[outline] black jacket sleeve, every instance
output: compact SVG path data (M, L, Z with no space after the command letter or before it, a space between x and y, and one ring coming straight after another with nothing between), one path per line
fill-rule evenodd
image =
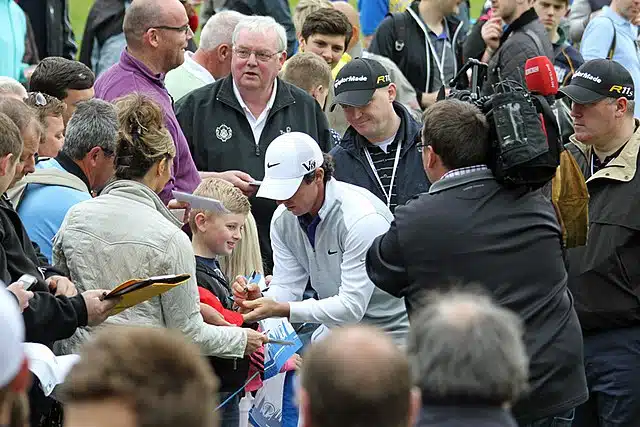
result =
M328 153L333 147L333 136L330 130L327 118L325 114L319 104L315 101L315 119L317 124L318 140L321 149L324 153Z
M193 105L196 99L191 95L186 95L176 102L174 107L177 120L187 141L188 146L190 151L194 157L194 161L196 160L194 155L193 130L193 122L194 118L193 111Z
M487 22L483 20L484 21L478 21L473 27L470 33L467 37L464 43L463 48L463 58L465 62L469 59L472 58L480 60L486 48L485 42L482 38L481 32L483 25Z
M25 325L27 342L35 342L50 345L55 341L71 337L77 328L87 325L87 312L85 303L81 293L71 298L60 296L55 296L47 291L38 290L34 292L34 296L29 302L29 306L23 313Z
M368 275L371 280L377 287L394 296L399 297L403 297L410 283L406 268L403 264L401 256L402 252L398 240L396 222L394 221L386 233L376 238L367 252L366 261L366 267Z
M82 294L69 298L61 296L57 297L50 293L46 283L41 278L30 290L34 291L34 296L29 302L29 306L23 313L27 342L35 342L50 345L57 340L69 338L77 328L87 324L87 311ZM12 279L7 266L7 257L4 248L0 244L0 270L4 281L9 285Z
M277 22L285 28L287 36L287 57L293 56L295 52L294 50L297 40L295 27L294 27L288 2L284 0L263 0L259 3L262 3L261 7L255 7L254 10L258 10L263 13L256 13L261 15L273 17L276 22Z
M78 47L76 41L74 32L71 23L69 13L69 4L68 0L64 0L64 11L62 27L63 45L63 54L62 56L70 60L74 60L78 51Z

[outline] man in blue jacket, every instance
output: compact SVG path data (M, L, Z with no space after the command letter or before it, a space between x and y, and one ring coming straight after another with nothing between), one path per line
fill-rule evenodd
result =
M334 83L335 96L333 105L340 104L343 108L346 119L350 126L347 130L340 145L331 150L336 166L335 177L339 180L353 184L367 189L381 199L393 213L397 204L403 204L415 195L427 191L430 185L422 165L421 155L416 145L420 138L420 126L400 103L396 102L396 86L391 82L388 71L376 60L359 58L353 60L342 68Z

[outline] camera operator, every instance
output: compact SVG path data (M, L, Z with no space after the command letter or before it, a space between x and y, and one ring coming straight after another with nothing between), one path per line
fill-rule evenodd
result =
M567 272L563 261L562 234L553 207L540 191L529 191L523 188L508 189L499 184L488 167L489 129L486 118L476 106L457 100L449 99L437 102L425 111L421 145L424 170L432 184L428 193L423 193L395 211L395 220L387 233L375 239L367 255L366 263L368 274L376 286L397 297L406 297L409 316L421 308L421 298L430 290L441 289L453 281L457 283L475 283L483 285L499 304L519 314L525 325L525 341L530 362L530 394L520 399L512 410L520 426L545 426L571 419L575 407L587 399L580 327L567 286Z

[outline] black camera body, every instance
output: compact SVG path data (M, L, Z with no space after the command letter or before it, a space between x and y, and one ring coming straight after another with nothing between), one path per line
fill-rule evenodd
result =
M499 182L508 187L524 187L532 190L542 187L552 179L560 162L560 154L563 149L557 120L546 97L531 93L519 83L511 80L500 81L493 86L494 94L481 96L480 91L481 84L486 78L487 64L471 58L449 84L452 89L446 99L456 99L473 104L479 108L486 117L490 128L490 148L488 165ZM468 69L472 70L471 89L455 89ZM444 87L438 99L444 99Z

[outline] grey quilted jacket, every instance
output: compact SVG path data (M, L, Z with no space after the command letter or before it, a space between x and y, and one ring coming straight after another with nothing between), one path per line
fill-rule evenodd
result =
M126 280L160 275L188 273L192 279L170 291L109 318L103 325L133 325L155 327L165 327L179 330L201 347L203 354L222 357L243 357L247 339L245 330L235 327L220 327L205 324L199 310L199 300L196 281L195 257L188 236L179 228L180 223L176 220L160 199L149 187L135 181L119 180L108 185L99 197L79 203L70 209L54 241L53 261L75 284L79 292L91 289L112 289ZM69 354L77 351L79 344L87 340L96 328L87 327L78 329L72 337L56 344L56 353Z

